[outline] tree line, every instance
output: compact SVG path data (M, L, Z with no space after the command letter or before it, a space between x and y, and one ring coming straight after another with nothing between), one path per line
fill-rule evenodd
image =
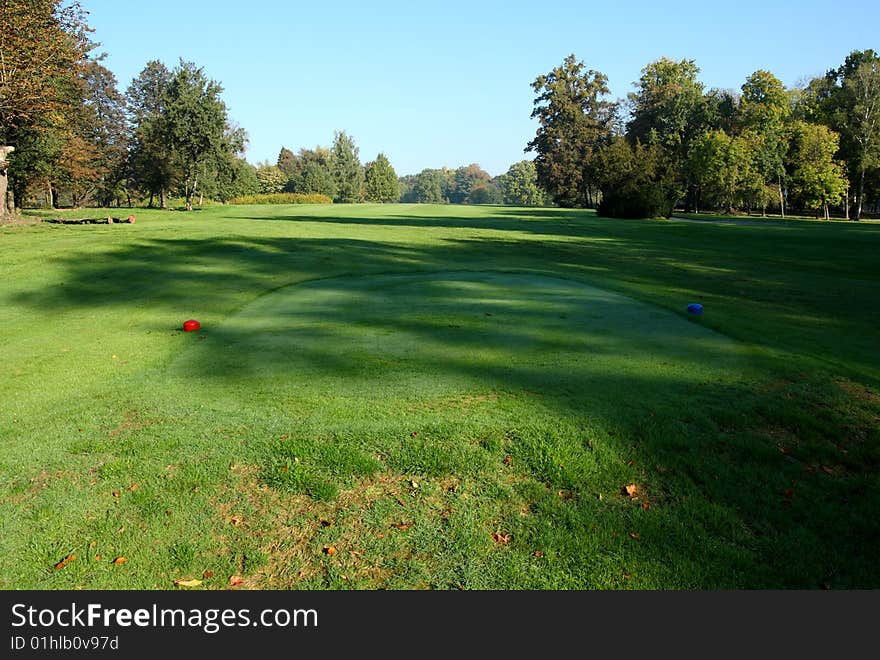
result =
M866 210L877 212L880 194L880 57L872 50L853 51L840 66L798 88L788 89L770 71L758 70L748 77L739 90L706 89L698 79L699 69L694 61L662 58L647 65L625 100L610 101L607 77L571 55L549 73L538 76L531 85L536 95L532 115L540 123L535 136L525 148L534 154L538 182L556 204L566 207L598 207L600 215L616 217L668 217L679 204L688 211L761 212L813 211L829 219L832 208L847 218L860 219Z
M610 100L608 78L571 56L532 83L537 133L524 150L536 158L515 163L505 174L493 178L476 163L456 168L428 168L399 178L385 153L362 165L354 138L338 130L330 146L294 151L282 148L276 163L253 166L244 159L247 133L229 119L220 84L194 63L181 60L172 70L160 61L149 62L123 93L95 50L81 6L60 0L0 0L0 217L16 205L167 205L168 196L181 196L188 210L205 197L223 202L239 196L271 192L320 193L340 203L361 201L595 207L605 216L668 216L672 209L785 213L810 210L829 218L832 211L857 220L880 204L880 57L873 50L853 51L839 66L797 88L788 89L768 70L755 71L738 90L704 89L695 61L662 58L647 65L626 100Z

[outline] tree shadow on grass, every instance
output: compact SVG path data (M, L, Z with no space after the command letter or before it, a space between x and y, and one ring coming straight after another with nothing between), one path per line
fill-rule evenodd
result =
M690 526L731 539L762 565L728 586L816 587L832 578L844 586L877 587L880 574L861 560L880 538L873 514L880 505L875 477L877 434L839 407L820 418L821 399L835 396L828 383L818 383L805 397L792 385L756 389L756 382L731 374L713 379L688 377L704 373L699 347L672 356L678 367L665 370L650 343L675 338L651 335L650 308L639 308L647 316L642 330L633 319L615 336L612 325L598 332L586 304L576 296L554 300L552 276L560 282L593 280L644 298L661 288L683 294L698 289L722 304L733 280L766 299L793 297L792 309L810 312L830 324L835 303L820 296L801 300L803 264L781 262L770 276L759 267L741 272L749 260L705 244L676 243L665 247L650 237L638 238L630 231L571 240L503 240L489 237L449 238L426 246L353 239L223 237L209 240L164 239L138 240L94 260L78 253L56 256L65 271L64 286L17 294L14 303L59 311L107 307L150 309L166 319L185 309L205 309L223 320L238 309L243 297L252 300L296 283L348 297L335 305L332 298L292 314L300 330L282 329L275 348L291 347L287 364L324 377L328 388L344 382L365 398L378 373L406 381L407 374L434 373L454 384L540 395L538 409L569 424L590 423L607 432L602 441L639 459L631 478L648 480L669 509L670 529L685 530ZM185 356L191 376L223 385L227 380L271 374L280 362L253 340L248 327L227 323L211 329L209 339ZM560 452L530 435L529 468L549 486L574 491L583 508L592 495L584 462L570 446ZM483 294L470 300L437 287L457 273L461 282L507 271L511 288L543 282L523 306L520 298ZM419 272L419 289L468 328L448 326L437 311L415 316L416 305L386 305L380 301L396 278L413 278ZM354 318L370 339L385 333L407 341L380 343L386 349L428 346L412 359L401 353L392 366L365 366L366 347L347 334ZM659 535L650 540L652 555L686 561L696 541ZM836 450L839 430L847 426L863 439L842 455ZM607 368L589 368L573 361L586 352ZM838 476L823 475L820 468L833 457ZM602 358L626 352L621 370ZM693 326L687 336L694 341L712 334ZM520 351L531 352L525 365L509 358ZM694 496L706 505L696 512L685 503ZM358 223L389 224L383 220L349 219ZM494 220L497 229L509 229L508 220ZM487 347L504 349L485 359ZM626 467L616 466L613 474L628 475ZM566 227L550 227L547 235L562 232Z

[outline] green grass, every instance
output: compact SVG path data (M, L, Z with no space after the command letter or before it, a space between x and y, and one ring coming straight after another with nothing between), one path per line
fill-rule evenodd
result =
M222 588L236 574L251 588L531 588L556 589L877 588L880 433L880 225L796 222L763 226L608 220L578 210L357 204L357 206L213 206L192 213L137 210L135 225L23 225L0 228L0 366L0 516L0 588L172 588L175 578L204 578L203 588ZM200 319L202 331L182 333L187 318ZM703 317L685 313L689 302L703 303Z

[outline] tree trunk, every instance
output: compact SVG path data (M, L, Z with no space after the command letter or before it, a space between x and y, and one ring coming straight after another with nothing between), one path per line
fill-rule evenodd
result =
M0 146L0 218L12 213L14 204L10 204L8 200L8 193L9 189L8 182L8 163L7 158L8 154L15 150L13 146Z
M50 184L49 192L50 194L50 202L52 209L59 209L59 196L57 188L52 184Z
M844 206L845 214L845 219L848 220L850 219L849 206L850 201L849 196L849 191L850 193L848 178L847 179L847 185L846 189Z
M166 202L165 191L163 187L160 191L160 208L162 209L166 209L167 207Z
M864 165L861 170L858 194L857 199L857 206L854 220L859 221L861 217L864 187L865 173L865 169Z
M780 202L781 217L784 219L785 217L785 203L783 190L782 185L781 178L780 176L778 182Z

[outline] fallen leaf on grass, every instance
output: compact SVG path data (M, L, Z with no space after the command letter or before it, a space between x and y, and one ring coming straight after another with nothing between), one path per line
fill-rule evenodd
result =
M96 541L92 541L91 543L90 541L89 547L92 548L96 547L97 542Z
M632 578L632 574L628 572L624 571L623 576L624 579L630 579Z
M543 552L541 551L535 551L533 554L534 556L539 558L543 556Z
M133 492L139 489L139 484L133 484L127 489L132 492Z
M124 525L117 530L117 533L121 533L120 534L125 532L126 528Z
M648 502L643 502L642 505L643 510L648 510L650 506Z
M120 492L118 491L114 491L113 490L112 495L115 498L119 498L120 496Z
M200 586L202 583L202 581L197 579L178 579L174 581L174 585L178 587L191 588Z
M68 564L77 558L73 555L69 555L63 559L56 564L54 568L56 571L62 569Z
M831 467L823 465L821 468L824 472L830 475L834 475L834 471Z
M629 532L629 536L634 539L638 539L640 538L640 534L635 532Z
M243 521L242 517L238 515L233 515L230 520L230 523L237 526L241 524Z
M396 500L399 505L403 507L406 507L406 503L402 499L398 499Z
M117 557L110 563L115 564L120 564L124 563L128 561L126 557Z
M567 501L573 499L573 495L571 492L567 491L560 490L557 494L559 498L560 498Z
M230 586L237 586L243 584L244 581L242 577L236 575L232 575L234 576L231 576L229 582Z
M337 550L335 546L330 545L328 546L324 546L323 551L326 555L332 556L336 554Z
M639 492L639 487L635 484L630 484L623 487L622 492L631 498L633 498L637 496Z
M508 455L507 455L503 462L504 462L505 465L510 465L512 461L512 456Z
M320 519L320 527L325 528L330 526L334 523L332 521L325 519L321 518L323 519Z
M100 561L102 560L102 556L99 554L98 554L94 556L94 561Z
M414 522L410 521L412 522L404 522L397 524L392 524L392 527L394 527L402 531L406 531L408 529L413 526Z
M203 572L203 578L206 579L211 579L214 575L213 571L207 570Z
M510 539L510 534L492 533L492 537L495 542L501 544L507 544Z

